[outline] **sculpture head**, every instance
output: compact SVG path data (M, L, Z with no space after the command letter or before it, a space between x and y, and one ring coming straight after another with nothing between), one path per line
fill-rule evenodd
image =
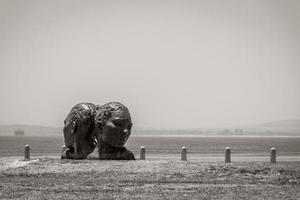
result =
M91 126L91 122L93 122L94 115L95 109L95 105L90 103L80 103L76 105L71 109L71 110L64 121L64 126L65 124L64 130L65 132L69 132L73 135L78 129L81 129L85 130L89 127L87 126Z
M94 122L95 111L96 105L89 103L79 103L73 107L68 115L64 121L64 128L63 128L65 144L67 148L71 149L72 153L74 150L79 156L79 154L83 157L85 157L95 149L96 143L95 137L93 136ZM75 145L77 149L75 151Z
M128 109L122 104L118 102L110 102L101 106L97 107L96 111L95 120L95 124L97 131L97 135L98 141L101 141L111 146L120 148L124 146L129 137L131 133L132 124L130 114Z

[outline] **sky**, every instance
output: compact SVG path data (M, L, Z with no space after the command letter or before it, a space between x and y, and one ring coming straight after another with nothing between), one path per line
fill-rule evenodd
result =
M0 124L25 124L60 127L72 107L81 102L91 102L97 104L102 104L112 101L119 101L129 108L135 128L180 129L199 128L234 127L287 119L300 119L300 1L294 0L194 0L159 0L98 1L66 0L0 0Z

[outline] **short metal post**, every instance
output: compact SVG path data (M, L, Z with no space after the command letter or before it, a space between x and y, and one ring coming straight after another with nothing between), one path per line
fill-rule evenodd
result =
M274 147L271 148L270 162L272 164L276 164L276 148Z
M30 147L27 143L25 146L25 150L24 154L25 160L30 160Z
M181 155L181 159L182 161L186 161L187 159L187 151L185 146L182 147Z
M140 153L140 160L145 160L145 147L143 146L141 146Z
M64 154L64 153L67 149L65 145L62 145L62 150L61 148L62 154Z
M231 154L230 147L226 147L225 152L225 163L231 163Z

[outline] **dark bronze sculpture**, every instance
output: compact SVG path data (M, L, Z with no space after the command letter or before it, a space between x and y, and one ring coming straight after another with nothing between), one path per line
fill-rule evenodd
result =
M129 137L131 133L132 124L130 115L129 110L125 106L120 103L116 102L111 102L98 107L97 106L95 117L95 131L97 136L98 144L99 159L104 160L135 160L134 154L130 151L125 148L124 146Z
M99 159L104 160L135 160L134 154L125 148L124 146L131 133L132 124L129 111L123 104L116 102L112 102L99 106L89 103L80 103L73 107L64 122L64 133L65 145L68 149L62 153L61 159L85 159L91 152L92 154L97 144L99 155Z
M68 115L64 121L64 129L63 127L65 145L67 149L62 154L61 159L85 159L89 154L93 152L97 144L96 137L94 134L94 120L96 105L89 103L79 103L73 107Z

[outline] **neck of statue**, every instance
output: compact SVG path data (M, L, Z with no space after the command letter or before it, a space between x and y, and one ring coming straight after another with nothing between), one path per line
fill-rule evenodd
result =
M106 143L101 139L98 142L98 149L99 153L106 153L104 154L114 153L119 150L122 148L120 148L114 147Z

